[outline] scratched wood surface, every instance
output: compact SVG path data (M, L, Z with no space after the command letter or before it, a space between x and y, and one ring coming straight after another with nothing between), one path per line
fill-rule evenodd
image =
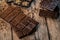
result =
M56 40L60 40L60 17L57 19L46 18L44 17L39 16L39 12L40 6L39 7L40 3L39 5L40 1L41 0L35 0L32 4L30 8L26 9L27 8L22 8L22 9L25 13L26 15L34 19L39 22L39 24L36 28L36 32L32 33L32 34L21 39L19 39L15 32L14 31L11 27L11 25L1 18L0 19L0 40ZM59 5L60 7L60 4Z

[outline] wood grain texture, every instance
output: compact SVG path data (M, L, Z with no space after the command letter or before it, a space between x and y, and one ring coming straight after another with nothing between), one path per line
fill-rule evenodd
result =
M9 40L60 40L60 17L58 19L44 18L44 17L41 17L39 16L39 9L40 9L40 6L39 6L40 4L39 4L41 2L40 0L35 0L35 2L34 3L32 3L31 7L27 9L25 9L25 10L24 9L21 9L24 10L25 14L39 22L39 25L36 27L37 30L36 30L36 32L26 37L22 38L22 39L19 39L15 32L14 32L14 30L12 30L13 32L11 32L11 29L10 28L8 30L10 30L10 31L8 31L9 33L6 33L6 34L9 34L9 36L8 35L6 35L5 38L3 34L4 34L4 32L6 32L7 30L6 31L0 32L0 34L2 34L2 35L0 35L0 40L6 40L9 39ZM13 39L11 38L12 35ZM8 25L7 23L4 23ZM1 28L2 26L0 26ZM12 34L10 34L10 33L12 33ZM7 28L10 26L7 27ZM34 3L36 3L34 4ZM29 10L27 11L27 10ZM49 27L47 28L47 27ZM60 6L60 5L59 5ZM1 21L2 21L2 20ZM1 30L0 30L1 31ZM50 36L50 37L49 37Z
M50 35L50 40L60 40L60 31L59 33L60 29L59 31L60 24L60 21L47 18L47 23Z
M0 40L12 40L11 32L11 28L10 24L5 21L1 18L0 19Z

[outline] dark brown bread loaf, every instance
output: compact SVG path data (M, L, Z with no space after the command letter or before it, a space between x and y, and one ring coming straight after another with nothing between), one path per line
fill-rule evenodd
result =
M31 18L25 15L21 9L20 7L8 7L2 14L0 13L1 14L1 18L2 18L12 25L12 27L20 38L26 36L24 35L28 35L38 24L38 22L37 22Z

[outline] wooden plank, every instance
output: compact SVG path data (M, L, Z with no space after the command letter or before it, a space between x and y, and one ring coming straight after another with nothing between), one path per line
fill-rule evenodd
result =
M39 23L38 27L36 27L37 30L35 34L35 40L49 40L47 28L46 22L45 18L40 16L41 17L37 16L40 15L36 13L35 16L35 18Z
M1 18L0 19L0 40L12 40L11 32L11 28L10 24L6 22L6 21Z
M60 14L59 14L59 18L57 19L51 19L47 18L47 22L50 34L50 36L51 40L60 40ZM59 13L60 13L60 2L58 5L59 9Z
M55 19L51 19L47 18L47 22L50 35L50 40L60 40L60 20ZM59 19L60 19L60 18L59 17Z

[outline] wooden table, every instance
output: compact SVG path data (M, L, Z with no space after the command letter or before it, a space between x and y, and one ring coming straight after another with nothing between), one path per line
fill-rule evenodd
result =
M25 14L39 22L39 24L36 28L36 32L31 34L31 35L25 37L21 39L19 39L15 32L14 31L11 27L11 25L1 18L0 19L0 40L56 40L60 40L60 17L57 19L55 19L47 18L39 16L39 7L40 9L39 4L39 0L38 2L37 0L35 5L33 4L34 5L30 7L32 8L26 9L24 10ZM27 9L28 11L29 12L26 11ZM35 7L34 8L34 6L35 6ZM22 10L23 10L23 9L22 8Z

